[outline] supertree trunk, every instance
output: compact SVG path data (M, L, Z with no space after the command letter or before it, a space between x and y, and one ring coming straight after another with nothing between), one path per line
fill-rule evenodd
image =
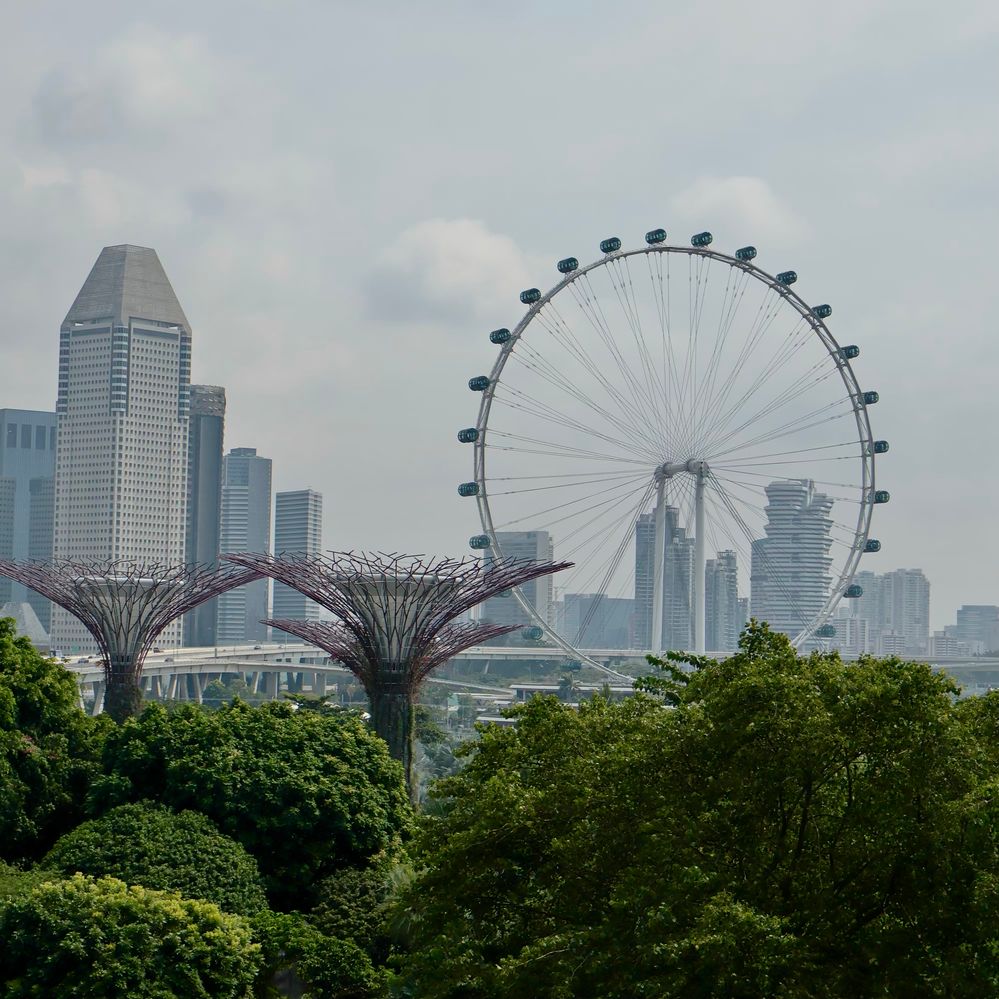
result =
M112 655L105 665L105 692L104 699L105 711L116 723L120 724L141 712L143 695L130 657Z
M378 686L368 692L372 729L386 742L391 756L402 764L407 789L414 805L418 796L413 763L414 751L415 708L411 695L402 685L389 684L384 686Z

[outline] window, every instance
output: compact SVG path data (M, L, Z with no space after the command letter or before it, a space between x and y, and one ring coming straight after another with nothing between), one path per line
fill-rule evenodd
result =
M17 448L17 424L7 424L7 437L6 446L9 448Z
M35 430L35 450L45 450L46 444L46 427L36 425Z
M21 427L21 434L20 447L26 449L30 449L32 445L32 428L30 424L23 424Z

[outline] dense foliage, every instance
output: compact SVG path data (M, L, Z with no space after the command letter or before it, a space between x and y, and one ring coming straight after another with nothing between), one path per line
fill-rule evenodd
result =
M239 843L219 833L206 816L190 811L174 813L164 807L147 802L118 806L99 819L86 822L61 838L41 863L43 867L64 877L78 872L96 877L108 876L152 889L178 892L186 898L207 900L229 913L250 915L265 908L266 902L256 862Z
M102 722L89 720L78 707L79 695L75 679L63 666L41 656L26 638L16 638L11 618L0 619L0 858L10 861L32 860L43 854L62 833L72 828L82 815L81 807L99 750L99 733L106 727Z
M734 997L992 996L999 993L999 795L999 697L957 705L952 684L923 665L871 658L847 666L830 654L799 658L784 637L755 625L742 636L739 654L721 662L692 660L689 676L670 669L646 685L650 691L615 705L599 697L573 711L552 698L536 699L518 710L518 727L485 729L464 770L438 785L439 811L424 818L416 846L417 875L406 896L414 949L401 963L420 997Z
M69 880L44 884L0 906L0 981L5 999L36 997L127 997L131 999L170 999L174 998L249 999L261 957L259 946L251 942L249 926L239 917L227 915L210 903L190 900L109 879L94 880L78 875Z
M155 704L108 735L104 745L103 776L96 782L89 806L97 812L121 803L150 798L177 810L192 809L207 815L222 833L240 842L258 861L272 904L278 908L306 908L311 905L318 880L344 866L363 866L368 859L392 847L406 827L410 813L400 767L389 756L384 744L350 713L294 710L290 704L273 702L254 709L238 701L210 713L192 705L169 711Z

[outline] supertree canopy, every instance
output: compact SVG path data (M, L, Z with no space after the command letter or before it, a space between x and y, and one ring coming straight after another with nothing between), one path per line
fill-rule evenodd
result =
M432 670L466 648L516 628L472 623L453 624L457 617L489 597L567 567L572 563L537 562L529 559L484 560L436 558L392 554L332 553L328 556L245 554L224 555L228 560L270 576L294 588L337 616L335 624L273 620L266 623L315 643L352 672L361 682L369 698L373 728L386 740L393 755L402 762L411 794L415 791L412 770L414 701L419 689Z
M261 577L256 569L232 565L164 564L127 559L107 560L58 559L52 562L20 562L0 559L0 574L21 582L77 617L95 639L102 656L106 682L105 705L107 712L118 722L137 713L142 702L139 682L145 658L159 633L176 618L216 595Z

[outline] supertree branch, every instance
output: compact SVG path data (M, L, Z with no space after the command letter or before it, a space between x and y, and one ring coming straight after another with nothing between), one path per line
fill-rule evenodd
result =
M359 680L369 695L377 688L380 681L380 663L369 658L358 643L353 633L341 624L334 622L312 622L283 619L269 619L262 623L297 636L327 652L333 661L339 662ZM411 695L415 697L423 683L432 671L467 649L493 638L516 631L519 626L471 623L446 625L419 660L414 660L400 678L407 686ZM397 678L400 671L393 671Z
M139 683L144 660L159 633L174 620L203 602L228 590L261 577L259 571L235 565L166 564L125 559L105 560L62 559L49 562L21 562L0 559L0 574L16 580L44 596L78 618L94 638L102 657L105 671L107 712L119 721L137 712L141 703Z
M348 553L323 556L288 554L277 557L258 553L229 554L223 558L271 577L300 591L336 616L337 624L325 625L280 621L270 623L320 645L357 675L368 694L373 728L388 744L391 754L401 761L412 797L416 792L412 765L414 698L427 674L463 649L512 628L453 623L461 614L493 595L568 567L571 563L537 562L527 559L453 559L391 553Z

